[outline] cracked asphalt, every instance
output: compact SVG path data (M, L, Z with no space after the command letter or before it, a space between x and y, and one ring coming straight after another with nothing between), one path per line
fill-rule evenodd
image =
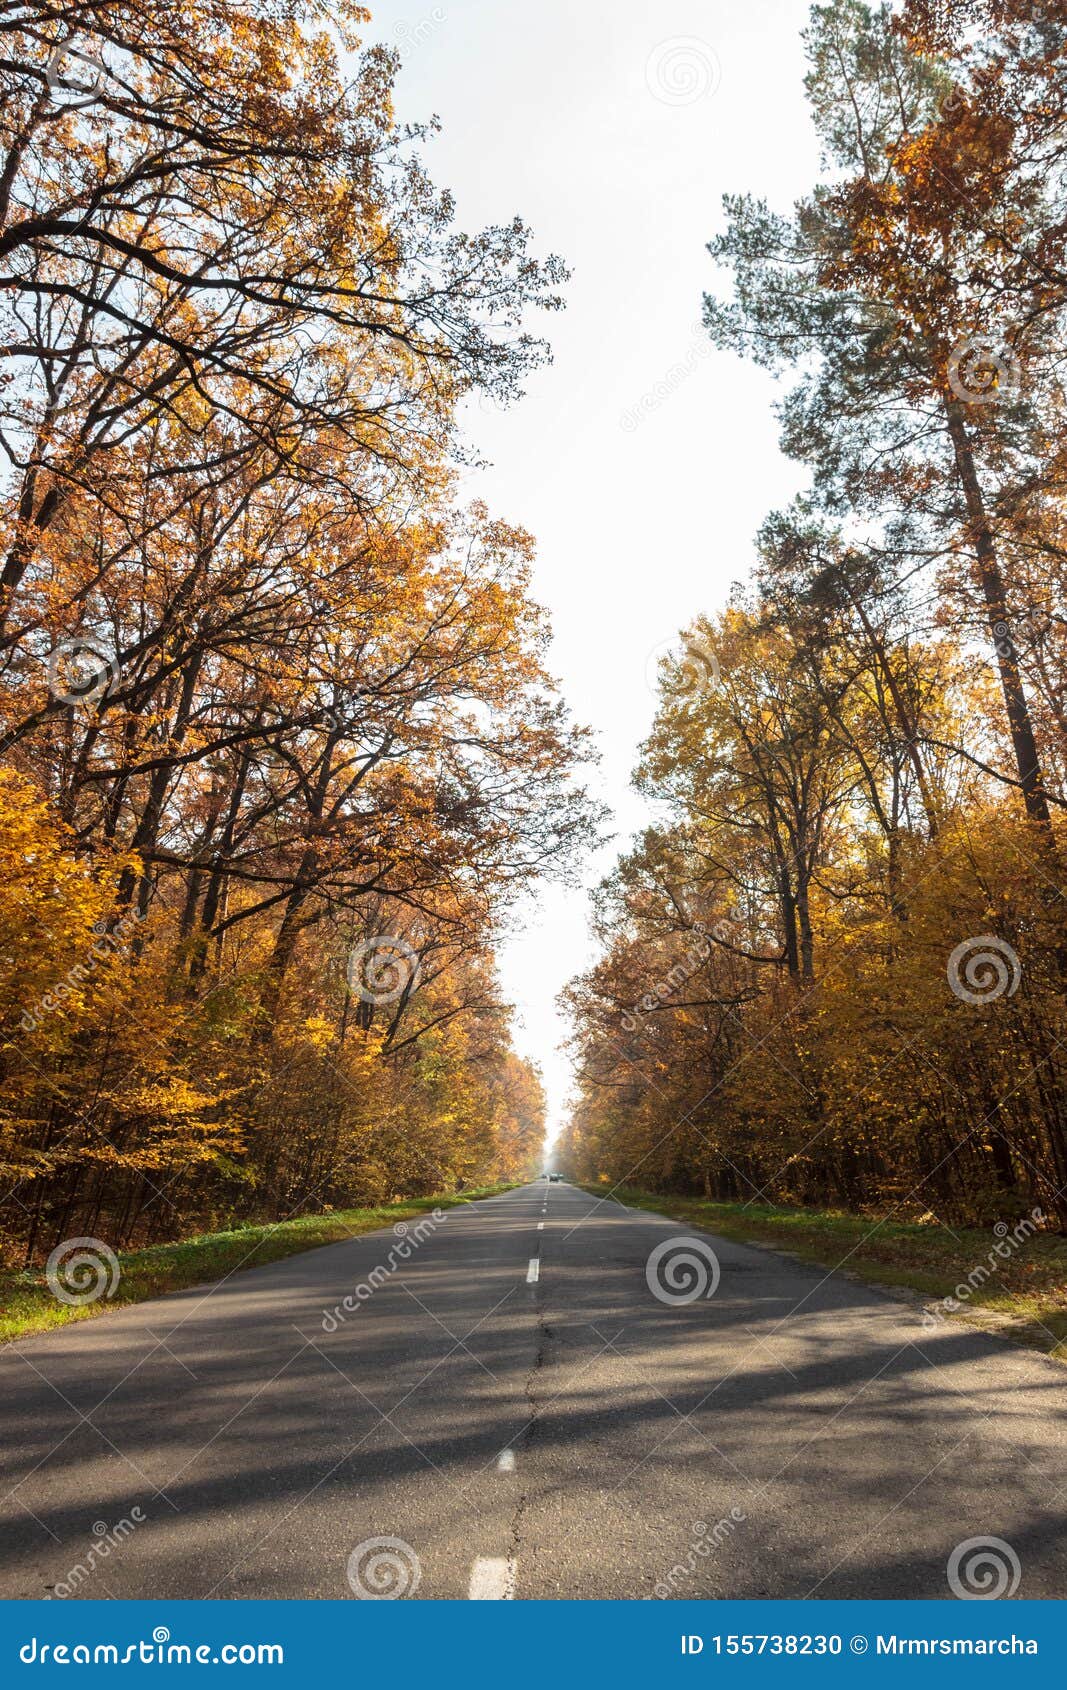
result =
M0 1595L7 1598L344 1598L364 1594L436 1598L952 1597L946 1567L958 1545L995 1536L1010 1552L1008 1571L1019 1598L1066 1594L1067 1373L1057 1364L955 1323L930 1333L916 1306L772 1252L700 1234L722 1268L715 1294L679 1305L662 1301L645 1277L650 1253L694 1230L560 1185L537 1184L449 1212L398 1262L393 1232L373 1233L13 1345L0 1352ZM347 1294L358 1312L323 1322Z

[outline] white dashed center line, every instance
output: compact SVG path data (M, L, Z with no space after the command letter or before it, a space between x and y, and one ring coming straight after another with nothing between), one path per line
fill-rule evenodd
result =
M516 1464L515 1451L509 1448L503 1450L499 1456L497 1462L497 1469L501 1472L514 1472Z
M538 1225L537 1229L539 1232L544 1230L544 1223L542 1220Z
M534 1283L538 1281L539 1277L540 1263L537 1257L530 1258L527 1275L527 1283Z
M470 1575L468 1600L502 1600L513 1599L515 1586L516 1570L514 1563L504 1558L477 1558L474 1563Z

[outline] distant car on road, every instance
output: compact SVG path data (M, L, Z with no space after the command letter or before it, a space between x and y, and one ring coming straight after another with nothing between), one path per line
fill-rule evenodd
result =
M559 1173L553 1172L547 1175L547 1177L550 1183L559 1183L562 1177Z

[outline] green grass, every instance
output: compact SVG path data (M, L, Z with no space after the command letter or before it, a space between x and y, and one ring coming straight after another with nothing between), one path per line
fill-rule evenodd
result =
M682 1196L660 1195L624 1185L615 1190L604 1184L583 1186L594 1195L610 1194L620 1203L661 1213L738 1241L762 1242L789 1252L807 1262L849 1273L869 1282L916 1291L930 1305L952 1295L978 1265L988 1266L990 1253L998 1240L992 1229L955 1228L835 1211L756 1204L723 1203ZM1067 1240L1047 1232L1028 1237L1007 1259L995 1258L997 1272L960 1302L960 1310L946 1313L946 1319L967 1322L1067 1362Z
M118 1306L141 1302L171 1291L212 1283L236 1271L254 1267L427 1213L436 1208L445 1209L514 1188L514 1182L443 1196L409 1199L401 1203L303 1216L275 1223L256 1224L119 1254L120 1277L113 1295L81 1306L59 1302L49 1287L43 1270L0 1271L0 1343L105 1314Z

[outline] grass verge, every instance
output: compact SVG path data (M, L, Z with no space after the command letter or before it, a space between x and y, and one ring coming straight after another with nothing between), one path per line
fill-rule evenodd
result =
M951 1229L936 1223L919 1223L815 1209L715 1202L690 1197L654 1194L638 1188L587 1184L582 1187L597 1196L610 1195L625 1206L651 1210L738 1241L763 1243L825 1268L836 1269L872 1283L914 1291L944 1319L962 1321L1067 1362L1067 1241L1053 1234L1039 1232L1013 1245L1010 1231L1003 1241L992 1229ZM1001 1242L1011 1247L1007 1258L995 1252ZM947 1298L959 1305L954 1309L943 1306Z
M200 1235L186 1240L119 1254L119 1280L112 1296L91 1303L72 1305L59 1301L50 1289L44 1270L0 1271L0 1343L101 1315L116 1307L141 1302L171 1291L212 1283L233 1272L248 1269L430 1212L435 1208L446 1209L514 1188L514 1182L443 1196L410 1199L401 1203L302 1216L281 1222L246 1225L230 1231Z

